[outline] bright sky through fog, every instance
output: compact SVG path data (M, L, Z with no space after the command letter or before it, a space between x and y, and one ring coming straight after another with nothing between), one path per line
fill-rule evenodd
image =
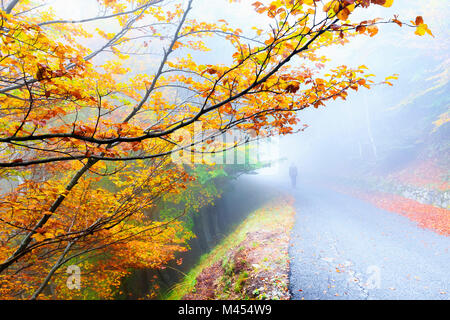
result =
M362 64L366 65L370 68L376 68L380 64L373 57L383 57L386 64L383 68L394 71L395 64L401 57L393 56L387 48L394 47L411 49L409 54L413 54L418 47L422 50L439 51L439 45L447 41L449 31L443 25L450 5L450 1L436 0L395 0L392 8L385 8L378 6L373 6L368 10L361 10L360 13L355 12L351 17L356 21L377 17L392 18L395 14L399 14L401 19L405 21L414 20L416 15L422 15L437 38L421 37L420 41L414 34L413 30L407 27L400 28L396 25L381 25L380 30L380 35L374 38L365 36L353 38L347 46L335 46L327 48L322 52L331 58L330 65L334 66L344 64L351 66L356 66ZM257 26L263 29L267 29L268 17L255 13L252 3L256 0L242 0L237 3L231 3L227 0L194 0L191 16L198 21L214 22L222 19L227 21L231 26L243 29L246 34L254 37L255 33L251 26ZM77 19L97 16L99 9L97 0L51 0L50 3L61 18L77 20ZM222 63L226 64L230 62L232 52L230 46L219 37L212 41L208 40L206 44L211 45L213 51L202 55L202 62L207 64ZM101 23L103 28L113 32L117 25L112 19L89 24L89 29L97 27L97 23ZM372 71L382 77L387 75L377 73L376 69ZM168 0L168 4L175 2ZM156 42L156 47L161 47Z
M89 17L95 16L98 12L98 6L96 0L53 0L48 3L54 8L57 15L65 19L77 20Z
M250 27L257 26L262 27L267 25L267 17L254 12L252 4L256 0L242 0L238 3L231 3L227 0L194 0L192 15L196 19L211 22L224 19L232 25L251 32ZM400 14L400 18L404 20L414 19L415 15L423 15L433 32L439 35L439 30L444 17L442 15L450 5L450 1L434 0L396 0L391 8L383 8L379 6L373 6L368 10L361 10L359 14L353 16L353 18L362 20L371 17L385 17L389 18L396 14ZM98 5L97 0L50 0L50 4L61 18L76 20L82 18L94 17L98 15ZM407 45L414 36L410 30L402 30L395 26L382 26L380 32L383 33L383 29L387 29L394 32L396 36L402 38L397 38L393 45ZM374 41L366 37L351 40L358 46L363 46ZM333 54L343 54L346 50L331 48Z
M395 64L403 57L395 56L386 48L394 47L399 48L411 48L410 52L404 54L415 54L416 50L428 50L433 54L440 51L439 46L448 41L448 29L442 26L445 22L445 13L450 5L450 1L434 0L395 0L392 8L385 8L378 6L373 6L368 10L363 10L350 16L356 21L377 17L391 18L397 13L403 21L414 20L416 15L422 15L434 34L436 38L426 37L418 38L410 28L406 27L400 28L396 25L380 25L380 34L374 38L363 36L351 39L350 43L343 47L339 45L327 48L322 52L331 58L330 66L344 65L355 66L363 64L369 67L374 73L383 78L388 75L380 73L376 70L380 65L380 60L383 56L383 70L390 70L395 73ZM214 22L222 19L227 21L231 26L243 29L245 34L254 36L255 32L250 27L257 26L267 30L268 18L264 15L256 14L252 5L256 0L242 0L238 3L231 3L227 0L194 0L191 16L199 21ZM50 3L61 18L77 20L77 19L97 16L99 12L97 0L52 0ZM213 41L207 40L213 51L202 55L202 62L208 64L221 63L226 64L230 62L232 52L230 46L220 38ZM101 23L103 28L112 30L118 25L112 20L101 20L103 21L90 24L88 29L95 28L97 23ZM174 3L172 0L167 3Z

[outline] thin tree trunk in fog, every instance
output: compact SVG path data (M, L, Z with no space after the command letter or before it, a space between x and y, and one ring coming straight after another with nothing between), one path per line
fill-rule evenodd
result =
M208 213L208 220L210 236L211 236L212 245L215 245L217 242L217 236L218 232L217 228L216 223L217 210L215 206L213 206L211 212Z
M194 216L194 227L193 227L195 235L196 235L196 239L198 246L202 252L203 253L207 252L209 250L208 249L204 235L203 231L202 233L201 218L201 212L197 214L199 215Z
M220 203L219 201L219 206L215 206L214 214L213 219L214 217L215 235L216 242L219 238L220 240L221 230L219 221L219 217L221 213Z
M165 272L161 271L160 269L156 269L157 272L160 280L162 280L163 284L168 287L172 284L170 284L170 279L167 279Z
M367 100L367 96L365 93L364 98L365 103L366 121L366 125L368 134L372 149L375 159L376 160L378 159L377 148L375 144L372 132L371 126L371 122Z
M208 213L206 210L202 210L201 213L201 225L200 227L204 235L205 241L205 243L208 248L208 250L211 246L212 241L210 232L209 227L209 220Z
M361 160L363 158L363 154L361 141L362 140L358 139L359 152L359 156Z

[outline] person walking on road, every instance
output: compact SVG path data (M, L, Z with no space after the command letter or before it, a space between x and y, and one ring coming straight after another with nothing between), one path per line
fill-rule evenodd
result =
M298 173L297 168L294 163L292 163L289 169L289 175L291 180L291 184L293 188L296 188L296 181L297 175Z

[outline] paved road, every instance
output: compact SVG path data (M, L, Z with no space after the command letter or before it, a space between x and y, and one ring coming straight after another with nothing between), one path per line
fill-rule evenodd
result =
M360 200L325 189L300 187L292 193L296 197L297 217L290 246L291 266L290 289L294 299L450 299L450 238L420 228L413 222L397 214L386 212Z

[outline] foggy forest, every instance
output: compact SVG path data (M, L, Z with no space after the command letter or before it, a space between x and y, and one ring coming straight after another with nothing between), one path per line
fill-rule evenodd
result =
M177 314L212 316L213 309L190 307L188 300L267 300L360 300L450 300L450 194L449 181L450 3L442 0L1 0L0 21L0 300L167 300L184 301ZM272 313L271 305L249 306L244 309L222 308L225 314Z

